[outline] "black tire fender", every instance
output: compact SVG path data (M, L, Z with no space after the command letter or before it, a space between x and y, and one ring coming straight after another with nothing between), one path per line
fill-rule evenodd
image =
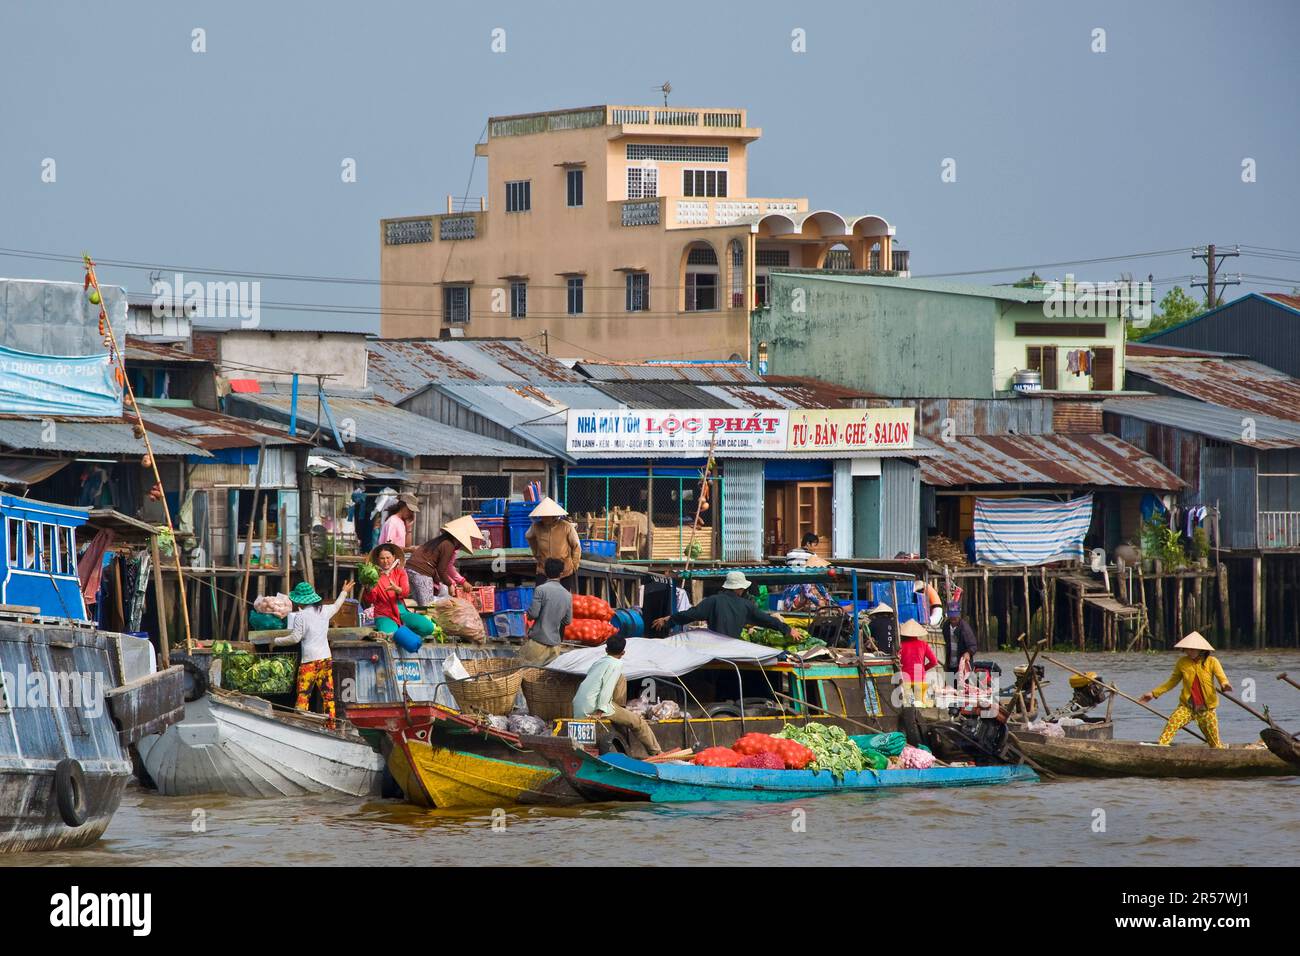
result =
M205 695L208 689L208 683L207 674L196 664L191 660L183 660L183 666L186 679L186 686L184 699L187 703L196 701Z
M80 763L76 759L66 758L58 763L55 770L54 782L55 796L60 815L67 826L74 828L82 826L86 821L86 797L84 773Z

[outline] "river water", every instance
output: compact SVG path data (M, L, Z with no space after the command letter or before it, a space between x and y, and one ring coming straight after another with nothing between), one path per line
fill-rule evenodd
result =
M220 797L165 798L131 785L104 838L91 849L0 857L0 864L108 866L155 865L561 865L565 864L928 865L1025 864L1091 866L1294 865L1300 862L1300 776L1233 781L1059 779L1013 786L845 795L781 804L592 805L564 808L507 808L503 814L428 811L395 801L327 797L261 800ZM1236 651L1219 655L1240 697L1253 679L1257 710L1267 703L1281 726L1300 731L1300 691L1274 679L1280 671L1300 676L1300 653ZM1061 654L1076 669L1093 670L1135 697L1168 677L1174 654ZM1116 701L1117 738L1155 740L1163 723L1135 705ZM1256 741L1261 722L1225 699L1219 703L1221 732L1226 742ZM1068 697L1067 673L1048 664L1048 703L1058 706ZM992 654L1008 680L1019 655ZM1167 714L1176 703L1176 691L1155 702Z

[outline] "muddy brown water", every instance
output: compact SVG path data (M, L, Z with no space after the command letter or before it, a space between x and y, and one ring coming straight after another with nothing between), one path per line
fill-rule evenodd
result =
M428 811L395 801L327 797L263 800L217 797L165 798L132 785L103 839L87 850L0 857L0 864L102 866L267 865L452 865L677 864L968 865L1017 863L1083 866L1295 865L1300 862L1300 776L1229 781L1059 779L1015 786L843 795L777 804L610 804L557 808L506 808L500 813ZM1274 679L1283 670L1300 676L1300 652L1235 652L1219 655L1240 696L1253 680L1257 709L1266 703L1281 726L1300 732L1300 691ZM1061 654L1062 659L1081 670L1094 670L1135 697L1167 678L1174 654ZM1154 741L1163 723L1131 703L1116 702L1117 737ZM1219 707L1222 734L1229 743L1256 740L1262 723L1225 699ZM1068 674L1048 664L1048 702L1064 703ZM992 654L1008 679L1019 655ZM1155 703L1167 714L1177 700L1173 692Z

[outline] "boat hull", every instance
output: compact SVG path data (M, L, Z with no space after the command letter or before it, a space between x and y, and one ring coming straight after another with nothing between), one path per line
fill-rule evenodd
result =
M829 794L893 789L977 786L1036 781L1038 776L1027 766L1012 765L850 772L837 779L828 772L701 767L687 764L655 764L614 753L598 757L563 743L546 747L547 753L572 785L590 799L599 801L640 800L655 802L739 801L770 802L810 798Z
M1261 731L1261 738L1270 752L1280 759L1294 767L1300 769L1300 743L1295 738L1276 728L1271 727Z
M1028 757L1051 772L1062 775L1091 777L1212 778L1229 778L1297 774L1297 768L1284 762L1264 748L1237 746L1224 749L1182 745L1161 747L1133 741L1050 738L1042 735L1022 732L1014 735L1017 744Z
M442 809L496 808L506 804L561 805L576 803L582 799L543 755L519 746L519 737L485 728L480 722L437 704L376 704L351 706L349 716L359 728L382 732L387 739L388 769L408 801L419 806Z
M385 759L359 734L345 728L330 732L319 719L275 711L265 701L227 692L211 692L185 706L185 719L160 735L145 736L137 746L148 775L163 795L178 796L217 793L243 797L275 797L338 793L361 797L379 795Z
M81 848L96 842L103 834L119 806L125 788L132 775L129 760L82 761L85 822L75 827L69 826L61 816L55 793L55 762L48 760L48 766L26 767L6 766L0 761L0 853Z

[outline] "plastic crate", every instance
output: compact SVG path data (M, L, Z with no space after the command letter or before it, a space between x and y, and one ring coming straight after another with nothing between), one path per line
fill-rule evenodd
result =
M507 608L510 610L521 610L526 611L531 605L536 587L518 587L510 590L508 594L508 601Z
M499 611L492 616L497 636L504 637L523 638L526 634L525 611L519 610Z
M580 539L581 550L594 556L613 559L616 553L617 541L600 539Z
M464 598L470 602L479 613L491 613L495 611L495 596L496 588L492 586L476 586L462 589Z
M489 638L499 636L497 630L495 620L495 614L484 615L484 622L486 634Z
M507 498L495 498L493 499L487 499L482 502L482 509L479 514L484 517L500 517L506 514Z

